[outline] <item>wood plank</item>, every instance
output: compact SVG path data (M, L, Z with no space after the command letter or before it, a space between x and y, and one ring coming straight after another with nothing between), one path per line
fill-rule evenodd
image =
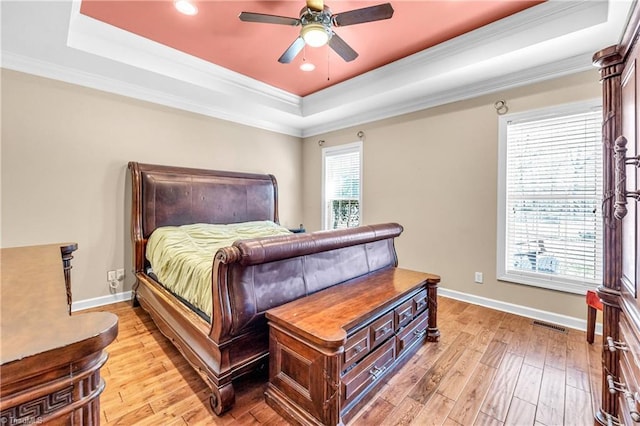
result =
M565 382L565 371L546 365L543 372L536 414L536 422L546 425L559 425L563 424L564 418Z
M385 399L394 406L400 405L400 403L411 390L427 373L427 369L417 364L408 365L401 369L392 377L388 381L384 392L381 392L381 397Z
M480 409L480 411L497 420L501 423L505 421L523 362L523 358L507 352L497 371L486 398Z
M186 424L192 426L221 425L233 425L237 423L236 419L230 415L220 416L215 416L210 409L204 410L199 406L197 406L189 409L182 414L182 418ZM285 421L278 414L274 417L280 421Z
M142 421L147 418L153 415L154 413L149 404L144 404L138 406L134 409L130 411L126 412L126 414L118 416L116 412L112 417L106 414L108 421L107 425L112 426L129 426L137 423Z
M410 425L419 412L422 410L423 406L424 405L410 398L406 398L379 424L386 426L392 426Z
M483 353L479 351L469 349L464 351L460 358L458 360L453 366L451 370L443 380L442 383L437 392L455 401L459 396L480 360L483 355Z
M395 407L394 405L389 402L384 398L377 397L365 406L362 410L352 421L352 424L358 425L359 424L363 425L374 424L388 416Z
M515 397L514 397L511 402L506 420L505 421L505 425L516 426L531 425L535 423L536 405Z
M255 405L252 410L247 411L243 414L235 419L237 420L231 423L232 425L236 426L260 425L276 419L276 418L281 417L274 413L273 411L262 405Z
M468 425L473 423L478 414L481 405L485 397L495 375L496 369L479 363L450 413L449 418L463 425Z
M571 368L566 369L566 381L567 385L588 392L590 391L589 374L588 372Z
M152 400L149 404L155 413L173 409L173 407L195 396L202 400L208 400L208 393L207 389L202 389L194 394L193 389L187 384L163 395L156 399Z
M187 424L181 416L176 417L176 416L170 413L166 412L159 412L145 418L141 420L136 422L136 426L153 426L157 425L178 426L183 426Z
M474 348L474 349L479 351L484 352L488 349L490 344L492 341L495 334L495 329L488 327L482 327L479 331L475 333L475 339L468 344Z
M523 363L514 392L514 397L515 397L535 405L537 404L540 390L540 385L542 378L543 370Z
M507 344L494 338L489 344L480 362L488 366L496 368L500 365L502 358L506 351Z
M442 426L467 426L465 425L461 425L457 422L449 418L447 418L442 424Z
M549 365L559 369L566 369L567 347L567 337L566 333L554 332L553 331L549 333L551 337L548 342L545 360L545 365Z
M546 353L550 335L549 332L538 327L532 331L528 344L524 362L528 364L539 368L543 368L545 363Z
M461 332L458 337L443 354L439 357L437 361L416 384L408 395L412 399L424 405L438 388L442 380L449 372L465 350L466 344L474 337L467 333Z
M455 403L455 400L448 398L442 394L436 393L424 406L415 418L411 424L414 426L434 426L442 424L448 416L452 409ZM372 424L370 423L361 423L364 424Z
M509 329L512 333L510 341L508 343L507 351L524 357L527 351L531 333L533 332L533 327L529 318L518 317L508 323Z
M513 318L513 314L504 314L503 318L495 329L494 340L497 340L507 344L509 343L512 337L513 333L509 328L509 323Z
M586 341L585 333L582 333L582 340L578 340L575 338L571 338L576 334L570 334L567 340L566 354L567 352L566 365L567 369L573 369L587 372L589 370L588 353L588 344Z
M480 412L477 417L474 423L474 426L502 426L504 423L494 418L489 415L482 412Z
M567 426L573 425L578 426L585 425L593 423L593 409L591 405L591 400L589 392L569 386L566 386L564 420L564 424Z

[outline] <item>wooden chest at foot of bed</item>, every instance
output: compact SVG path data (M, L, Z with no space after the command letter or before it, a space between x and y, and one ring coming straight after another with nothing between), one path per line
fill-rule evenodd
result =
M440 338L435 319L438 276L397 268L387 268L372 274L355 279L268 311L270 334L270 380L265 395L267 403L286 419L300 424L327 425L344 424L351 420L357 412L393 373L425 340L436 341Z

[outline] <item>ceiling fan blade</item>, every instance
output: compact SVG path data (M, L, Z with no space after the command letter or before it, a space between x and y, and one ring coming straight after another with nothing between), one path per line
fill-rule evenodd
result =
M289 47L282 55L277 61L284 64L291 62L298 54L302 50L305 45L304 39L302 37L298 37Z
M287 25L296 26L300 24L300 20L297 18L285 17L281 16L264 14L248 12L240 12L239 18L241 21L248 22L267 23L272 24Z
M390 3L386 3L378 5L349 11L337 14L332 16L333 23L337 26L344 26L357 24L380 20L388 19L393 16L394 11Z
M332 36L329 41L329 46L340 56L347 62L350 62L358 57L358 53L354 50L341 38L334 32L333 32Z
M323 0L306 0L307 8L317 11L323 11L324 7L324 5Z

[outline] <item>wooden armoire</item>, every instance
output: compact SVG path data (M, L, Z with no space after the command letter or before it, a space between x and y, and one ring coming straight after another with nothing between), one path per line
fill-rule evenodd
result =
M604 262L603 281L597 292L603 303L602 392L601 404L595 415L596 424L627 425L640 424L640 297L638 283L640 274L638 244L640 238L639 225L640 209L638 205L640 194L638 187L640 180L640 149L640 47L639 38L640 10L636 4L619 44L603 49L594 55L594 62L600 69L603 92L603 195Z

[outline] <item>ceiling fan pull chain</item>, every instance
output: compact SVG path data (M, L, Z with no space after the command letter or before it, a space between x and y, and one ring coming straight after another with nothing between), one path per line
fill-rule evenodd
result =
M330 81L330 51L327 47L326 52L327 50L327 81Z

